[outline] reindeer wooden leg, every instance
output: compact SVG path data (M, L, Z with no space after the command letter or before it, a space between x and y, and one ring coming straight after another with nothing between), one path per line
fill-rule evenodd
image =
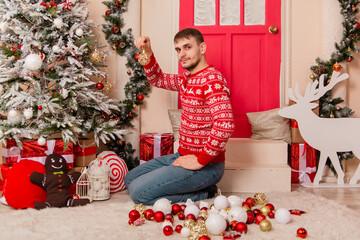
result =
M340 162L336 152L333 152L329 154L329 157L336 171L337 175L337 184L343 185L344 183L344 173L340 165Z
M313 183L314 185L318 185L320 181L322 178L323 172L327 157L328 157L328 155L322 152L320 152L320 158L318 166L317 172L314 179Z
M358 179L359 181L360 175L360 164L359 164L357 169L352 177L349 182L349 184L357 184ZM360 151L353 151L353 152L358 159L360 159Z

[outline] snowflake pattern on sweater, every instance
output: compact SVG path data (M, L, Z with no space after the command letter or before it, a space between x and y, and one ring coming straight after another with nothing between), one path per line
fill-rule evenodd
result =
M224 147L234 131L235 128L230 97L230 92L227 86L225 78L214 67L210 66L192 75L188 72L181 74L169 74L163 73L153 54L150 63L144 67L145 73L149 82L156 87L179 92L182 109L181 122L179 132L180 136L179 147L179 153L183 155L193 154L196 155L200 164L205 165L211 162L221 162L225 161Z

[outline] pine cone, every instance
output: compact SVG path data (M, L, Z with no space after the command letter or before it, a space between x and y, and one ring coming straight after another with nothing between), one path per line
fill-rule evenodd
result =
M324 73L325 69L326 68L322 65L319 66L319 67L314 70L314 73L318 75L320 75Z

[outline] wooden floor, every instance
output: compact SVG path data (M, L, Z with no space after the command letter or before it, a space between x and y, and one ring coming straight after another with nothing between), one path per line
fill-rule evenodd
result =
M303 191L311 193L318 196L321 196L328 199L333 200L354 210L360 213L360 188L308 188L304 187L299 184L292 184L292 191L300 190Z

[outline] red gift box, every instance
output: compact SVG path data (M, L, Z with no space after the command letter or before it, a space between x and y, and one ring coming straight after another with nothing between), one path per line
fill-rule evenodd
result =
M3 157L3 161L7 166L11 166L15 163L24 159L36 161L44 164L46 159L47 155L54 153L58 154L64 157L67 162L69 169L73 168L74 162L74 145L71 141L67 147L64 151L64 144L62 139L51 139L47 140L45 145L40 145L35 141L22 141L23 148L22 150L16 145L16 141L13 139L7 139L6 147L3 145L2 153Z
M305 143L291 143L291 159L290 166L292 170L291 175L291 183L312 183L316 174L316 149L312 148L312 147Z
M10 167L7 166L3 164L1 164L0 167L0 191L3 191L3 187L6 179L7 177L8 172L10 168Z
M140 135L140 162L142 163L150 160L157 157L166 155L173 154L173 146L174 138L173 134L169 133L160 134L152 133L147 133Z

